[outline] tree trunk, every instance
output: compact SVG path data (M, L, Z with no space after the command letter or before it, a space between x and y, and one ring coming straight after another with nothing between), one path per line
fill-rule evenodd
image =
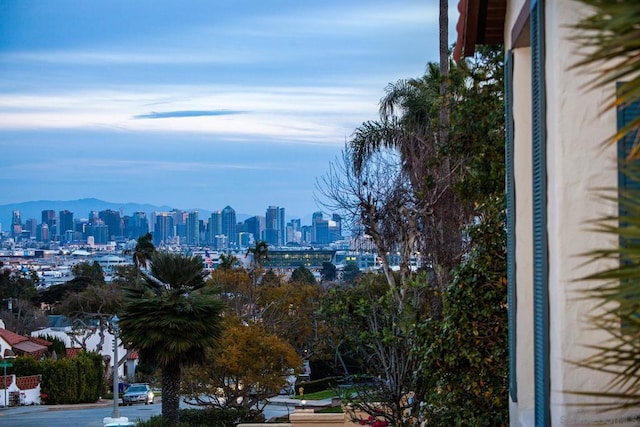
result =
M181 373L180 363L175 361L170 363L162 368L162 418L166 426L177 426L179 422L179 396Z

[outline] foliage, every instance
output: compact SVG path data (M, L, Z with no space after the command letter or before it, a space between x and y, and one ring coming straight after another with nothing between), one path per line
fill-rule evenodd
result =
M452 285L444 291L443 299L444 303L442 319L431 317L420 323L421 344L413 350L423 357L420 368L420 380L426 393L424 397L424 417L427 425L508 425L508 354L507 331L505 221L502 199L498 199L478 208L478 223L470 228L471 250L467 259L454 273Z
M218 270L229 271L240 266L241 265L239 259L235 255L231 254L226 254L224 253L220 255L220 260L219 264L217 268Z
M13 271L9 268L3 267L2 263L0 263L0 301L3 301L3 306L6 307L5 302L6 298L12 298L22 300L28 300L36 295L37 292L36 287L40 280L35 272L28 273L20 271Z
M608 86L624 80L617 94L617 100L610 103L609 108L619 105L627 105L640 99L640 42L640 29L638 25L640 18L640 3L634 1L598 0L578 0L583 4L589 7L589 13L573 27L577 30L574 39L581 48L583 59L573 66L594 74L591 84L595 87ZM636 132L640 129L640 117L637 117L615 135L610 141L614 142L629 134ZM640 145L636 137L634 146L629 155L630 159L638 159L640 155Z
M225 305L219 298L216 290L206 286L204 280L205 274L201 258L157 251L152 257L149 271L143 273L143 279L139 285L125 289L125 304L120 315L120 327L123 341L130 343L138 352L142 361L158 367L162 374L162 413L165 421L177 426L179 413L179 389L182 367L204 362L207 349L217 346L222 333L221 318Z
M244 325L233 319L225 319L229 324L225 329L219 348L206 350L207 363L188 369L185 376L186 392L189 401L199 405L221 407L242 407L248 410L255 407L261 411L266 404L266 398L279 393L286 385L286 377L290 370L300 368L302 363L299 357L290 345L276 336L267 332L261 325L254 323Z
M2 319L5 325L5 328L21 335L28 335L32 332L47 326L48 320L44 312L27 300L17 299L19 300L12 300L12 310L0 310L0 319Z
M361 272L356 262L348 262L345 266L343 272L343 281L347 284L353 284L359 275L360 276Z
M101 395L105 387L103 375L103 361L101 355L97 353L81 352L73 358L65 358L57 360L48 359L41 362L42 376L41 388L42 394L47 396L44 400L46 404L58 404L89 403L96 402Z
M613 247L596 250L586 254L592 262L607 261L607 265L613 266L583 278L580 280L593 282L594 286L583 290L583 297L598 301L590 320L594 327L607 333L609 337L605 342L589 346L594 352L592 356L576 363L577 365L611 374L612 378L610 383L602 386L598 391L578 393L608 399L608 402L602 402L601 408L609 410L634 407L640 405L640 331L640 295L638 291L638 280L640 280L640 242L638 238L640 227L640 191L633 189L620 193L618 201L623 215L600 218L593 225L593 231L617 237L620 243ZM635 180L640 179L640 166L636 163L628 165L624 172Z
M156 252L156 248L153 244L153 237L149 232L144 235L138 237L136 245L133 254L133 259L135 267L139 269L146 269L148 266L151 259Z
M48 353L52 358L55 351L56 358L62 358L66 357L66 343L57 336L47 335L43 338L47 341L52 343L48 348Z
M415 323L428 313L429 302L428 287L423 277L411 279L402 310L400 310L395 296L383 275L365 274L354 287L332 288L323 302L323 312L325 320L335 332L335 345L336 353L349 352L360 360L361 366L368 379L366 386L357 388L353 394L344 398L352 407L374 416L381 416L394 425L401 426L410 425L416 420L406 417L406 412L409 407L407 397L409 393L419 391L414 373L417 369L419 360L416 353L412 351L417 337Z
M14 366L7 368L7 374L14 374L17 376L24 376L39 375L43 372L41 363L33 358L33 357L21 355L12 360L11 362Z
M269 269L263 274L261 282L260 280L260 285L265 286L276 286L281 284L282 282L282 277L276 273L273 269Z
M102 268L98 262L94 261L93 263L85 262L81 262L72 266L71 271L76 278L83 278L87 281L92 284L101 285L105 284L104 272Z
M0 263L0 317L4 322L6 328L20 334L27 334L47 324L46 318L35 304L30 301L37 293L36 287L40 280L34 271L27 272L23 271L14 271ZM8 301L11 301L11 311L9 309Z
M211 273L211 277L207 280L207 285L219 290L221 294L221 298L227 303L227 310L235 316L248 318L250 314L249 306L252 302L250 297L253 292L251 278L248 272L244 269L232 268L222 268L218 267Z
M287 341L296 351L299 355L306 359L312 356L312 352L317 352L321 351L322 334L317 319L316 312L319 307L322 290L319 285L302 282L290 282L277 285L261 284L257 290L258 319L267 331Z
M335 265L333 263L324 261L322 265L321 276L321 280L330 282L335 280L337 276L337 269Z
M241 423L259 423L264 422L264 416L257 411L240 408L207 408L205 409L184 409L180 410L180 423L176 426L183 427L234 427ZM139 421L135 424L139 427L167 427L171 425L164 422L161 416L154 416L146 421Z
M618 196L606 198L618 202L622 214L598 219L593 225L594 231L618 239L618 245L589 253L590 262L604 262L612 266L582 279L596 284L584 291L584 297L597 302L596 313L590 320L595 328L604 332L609 336L608 340L591 346L593 355L575 364L609 374L612 379L610 383L602 385L599 390L577 393L601 398L600 410L608 410L639 407L640 403L640 323L638 315L640 311L640 301L637 285L640 274L640 243L638 239L640 227L640 193L636 187L626 191L619 189ZM584 58L573 66L583 71L593 73L592 88L606 87L622 81L612 102L607 105L608 109L618 106L627 106L640 100L640 26L640 3L609 0L578 0L590 8L574 28L575 32L574 40L580 45ZM610 140L612 144L626 137L634 142L622 171L636 184L640 178L640 169L636 161L640 156L640 115L617 132Z
M304 266L299 266L293 271L289 281L292 283L304 283L314 285L316 284L316 280L314 275L309 269Z

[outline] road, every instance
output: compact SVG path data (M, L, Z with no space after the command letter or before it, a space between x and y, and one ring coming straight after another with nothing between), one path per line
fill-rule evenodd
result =
M13 407L0 409L0 427L78 427L82 426L93 427L103 427L103 418L112 416L113 407L108 404L98 406L94 405L88 407L69 405L62 409L55 406L31 406ZM161 415L161 403L158 399L154 405L139 405L119 407L121 417L128 417L130 421L146 420L155 415ZM267 405L264 416L268 419L272 417L285 415L293 412L293 408L282 405ZM189 407L181 403L181 407Z

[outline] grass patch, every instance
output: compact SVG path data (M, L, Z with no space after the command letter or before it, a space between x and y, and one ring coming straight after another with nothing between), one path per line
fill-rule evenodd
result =
M338 405L340 406L336 406L324 408L316 411L316 413L343 413L342 406Z

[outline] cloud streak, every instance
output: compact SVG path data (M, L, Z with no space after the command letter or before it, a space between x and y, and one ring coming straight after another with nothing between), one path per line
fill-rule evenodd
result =
M207 111L201 110L185 110L181 111L154 112L133 116L134 119L154 119L175 118L190 117L213 116L235 115L248 113L247 111L233 110L211 110Z

